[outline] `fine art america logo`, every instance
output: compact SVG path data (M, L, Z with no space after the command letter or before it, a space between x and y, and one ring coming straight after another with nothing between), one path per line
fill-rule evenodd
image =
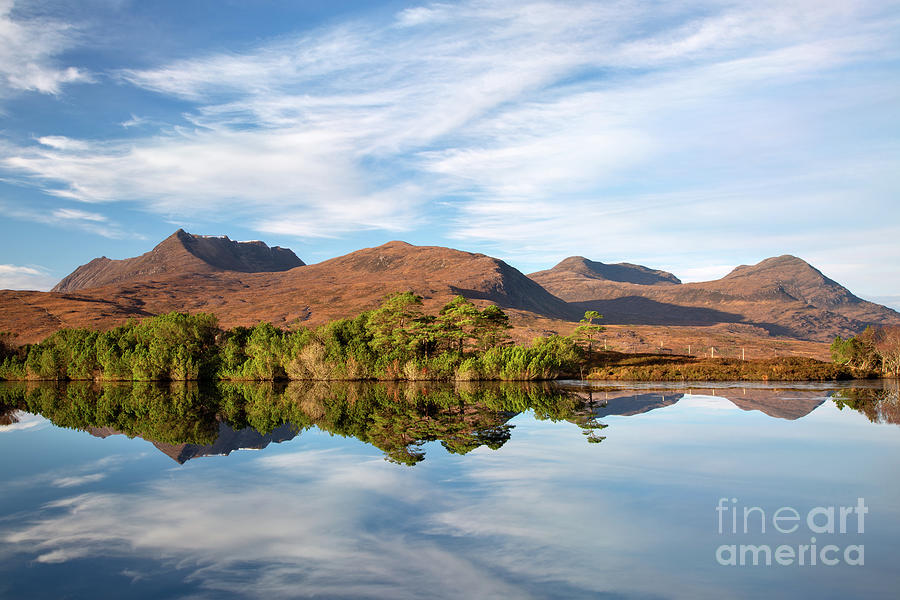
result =
M737 536L750 536L777 543L726 543L717 547L715 555L717 563L724 566L834 566L842 563L853 566L864 566L864 544L831 543L848 541L865 531L865 516L869 511L863 498L858 498L855 506L816 506L803 513L787 505L768 512L757 506L740 506L737 498L720 498L716 507L718 534L730 538Z

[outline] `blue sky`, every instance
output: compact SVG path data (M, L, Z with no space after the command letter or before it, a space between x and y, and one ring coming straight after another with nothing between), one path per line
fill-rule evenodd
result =
M479 251L502 258L526 272L546 268L572 254L606 262L629 261L672 271L686 281L719 277L735 266L786 253L799 255L864 297L900 302L900 3L883 1L505 2L418 3L231 1L181 2L0 0L0 287L42 288L99 254L119 258L140 254L177 229L288 246L309 263L394 239Z

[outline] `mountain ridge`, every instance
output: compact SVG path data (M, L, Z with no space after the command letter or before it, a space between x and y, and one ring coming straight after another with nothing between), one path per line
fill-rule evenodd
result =
M570 272L574 274L604 280L643 285L668 284L680 284L681 280L671 273L665 271L652 269L644 266L631 263L620 263L608 264L590 260L582 256L572 256L565 259L550 269L529 275L529 277L554 270Z
M278 246L270 247L261 241L239 242L231 240L226 236L203 236L187 233L181 228L141 256L118 260L110 259L104 256L96 258L81 266L60 281L51 291L56 292L71 292L124 282L130 282L186 272L197 273L220 271L259 272L277 272L306 265L292 251Z
M765 259L754 265L740 265L720 279L705 282L646 285L598 278L571 268L571 260L583 257L569 257L551 269L528 275L558 297L585 310L598 310L611 323L628 321L656 325L681 323L699 325L727 322L759 325L774 335L783 335L826 342L836 335L847 335L860 331L868 325L882 323L900 323L900 312L861 299L802 259L789 254Z
M0 330L19 334L19 343L36 341L63 327L109 328L135 316L139 318L172 311L215 313L225 327L268 321L280 327L313 326L375 308L387 294L411 291L423 297L426 310L435 310L455 295L463 295L480 305L496 304L508 312L519 340L551 331L569 331L586 310L598 310L608 325L695 328L701 334L712 326L749 335L822 342L860 332L867 324L900 323L900 313L861 299L798 257L784 255L741 266L717 281L684 284L672 273L629 263L604 264L581 256L569 257L550 269L526 275L498 258L439 246L416 246L396 240L310 265L303 264L292 251L255 242L234 242L227 237L195 236L180 229L145 254L116 262L102 256L75 270L51 292L0 291Z

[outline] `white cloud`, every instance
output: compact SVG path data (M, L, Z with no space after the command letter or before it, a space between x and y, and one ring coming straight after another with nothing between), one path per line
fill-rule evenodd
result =
M54 57L76 44L78 33L70 24L43 19L20 20L13 17L16 3L12 0L0 0L0 97L7 96L16 91L34 91L47 94L58 94L63 84L92 81L91 75L73 66L59 66Z
M130 118L119 124L124 128L138 127L146 125L150 122L148 118L144 117L140 117L132 114Z
M883 227L884 219L867 215L894 214L898 148L884 124L900 90L892 63L899 57L897 12L883 2L809 2L596 3L476 2L413 5L380 22L352 21L269 42L244 51L207 54L148 69L119 71L122 82L194 104L186 119L155 130L138 117L121 124L136 136L118 142L44 136L28 147L3 149L2 165L22 180L58 197L89 203L126 202L175 220L201 216L241 221L262 232L316 239L372 230L400 232L422 226L538 266L572 253L603 260L644 261L683 275L688 265L709 272L760 254L807 253L822 247L822 232L837 233L851 221L864 238ZM900 249L869 257L896 275ZM75 223L111 231L109 223L70 219ZM829 243L847 251L841 238Z
M45 136L37 138L37 141L42 145L58 150L86 150L89 146L86 142L72 139L64 136Z
M45 291L51 289L58 279L51 276L44 267L14 265L10 264L0 264L0 289L27 290L36 290Z
M53 217L63 220L75 220L99 223L106 222L109 220L103 215L75 209L70 209L63 208L52 211Z
M434 23L451 18L451 13L453 6L446 4L432 4L428 6L421 6L408 8L401 11L397 16L397 25L404 27L409 27Z
M79 486L90 483L94 483L105 478L107 474L101 473L62 477L54 480L51 484L57 487L66 488Z
M89 548L75 548L71 547L63 550L56 550L42 554L36 557L35 562L49 564L63 563L75 559L91 555Z
M78 209L67 208L45 209L34 207L28 207L18 204L11 204L0 201L0 214L7 217L60 227L77 229L112 239L120 239L128 235L121 227L102 214ZM143 238L137 234L132 234L132 237ZM59 193L58 196L65 197L65 193Z

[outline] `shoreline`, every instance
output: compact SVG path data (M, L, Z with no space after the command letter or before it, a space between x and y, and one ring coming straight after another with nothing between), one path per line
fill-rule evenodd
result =
M453 383L476 382L521 382L569 380L596 381L660 381L673 382L696 381L742 381L775 382L871 380L893 379L874 371L859 372L847 367L803 357L783 357L764 359L703 358L668 354L631 354L607 351L596 354L574 368L550 378L535 377L495 378L448 377L443 375L410 378L404 377L380 378L376 377L302 378L281 377L273 378L239 378L225 377L176 379L168 378L137 379L133 378L47 378L33 377L0 379L9 382L74 382L78 381L100 383L130 382L137 383L193 382L213 383L218 382L288 382L295 381L318 382L443 382Z

